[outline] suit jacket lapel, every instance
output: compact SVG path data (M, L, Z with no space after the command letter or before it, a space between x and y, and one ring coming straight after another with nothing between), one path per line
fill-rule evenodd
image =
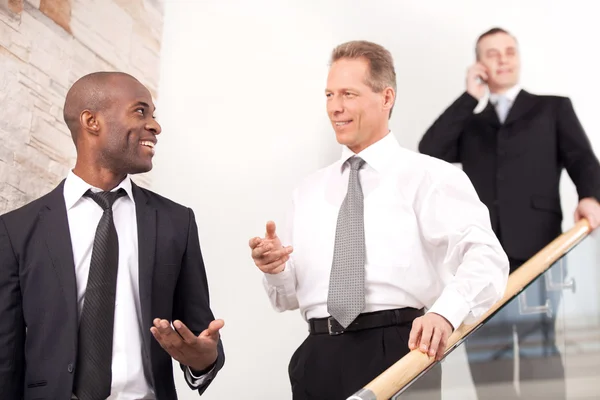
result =
M156 209L149 204L147 195L136 185L132 183L132 187L136 208L136 214L138 234L139 262L139 285L143 327L142 328L145 348L150 350L151 336L150 329L153 317L151 313L152 295L152 285L156 246Z
M59 278L63 291L64 296L66 297L67 311L71 320L75 322L74 327L77 328L77 296L75 267L74 263L72 245L63 191L64 185L64 179L54 190L47 195L46 210L41 211L41 228L46 237L46 242L52 264Z
M489 101L485 108L478 114L478 118L479 118L487 124L497 129L501 126L498 116L494 107Z
M531 110L536 103L536 96L525 91L521 90L515 99L514 103L510 109L506 119L504 125L509 125L520 119L527 113Z

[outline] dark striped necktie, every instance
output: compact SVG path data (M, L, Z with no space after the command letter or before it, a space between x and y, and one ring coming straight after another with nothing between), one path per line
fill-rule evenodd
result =
M74 387L74 392L79 400L103 400L110 396L112 376L112 356L114 316L119 253L118 238L114 223L112 206L118 198L126 195L126 191L122 188L114 192L101 192L95 193L88 190L84 195L93 199L103 210L103 214L97 227L93 247L90 266L83 307L80 320L79 331L77 360Z

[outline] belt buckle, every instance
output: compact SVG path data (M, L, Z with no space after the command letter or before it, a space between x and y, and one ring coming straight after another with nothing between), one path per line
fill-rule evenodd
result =
M329 335L333 336L340 335L344 333L344 329L333 317L329 317L327 320L328 331Z

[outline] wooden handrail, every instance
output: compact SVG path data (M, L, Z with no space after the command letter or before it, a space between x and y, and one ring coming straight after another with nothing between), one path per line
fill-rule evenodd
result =
M468 325L462 324L449 338L445 355L453 350L455 345L473 330L483 323L486 319L523 290L530 283L552 266L556 261L574 247L590 233L590 226L587 220L582 219L572 228L558 237L510 275L505 293L502 299L495 304L481 317L474 323ZM396 394L435 362L435 357L430 357L417 349L415 349L399 360L349 399L387 400Z

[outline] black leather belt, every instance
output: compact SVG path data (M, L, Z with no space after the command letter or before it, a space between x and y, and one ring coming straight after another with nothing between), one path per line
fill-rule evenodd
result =
M386 310L360 314L345 330L333 317L313 319L308 320L310 335L322 334L337 335L347 332L398 325L410 322L424 314L424 309L404 308L400 309Z

